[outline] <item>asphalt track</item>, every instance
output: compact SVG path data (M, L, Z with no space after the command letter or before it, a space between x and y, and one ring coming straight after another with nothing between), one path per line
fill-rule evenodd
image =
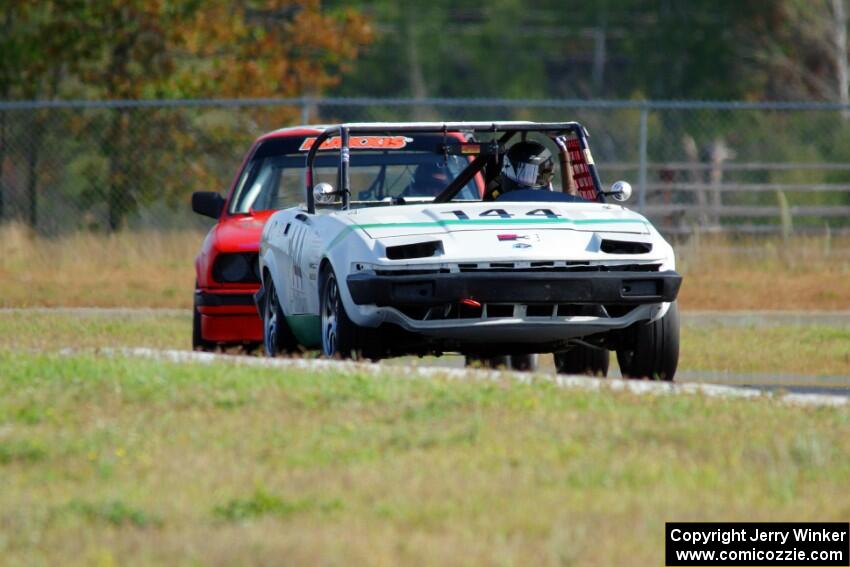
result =
M768 373L740 374L712 371L680 371L677 375L675 388L704 387L718 387L779 396L805 396L824 397L850 402L850 376L814 376ZM820 311L810 312L788 311L759 311L713 312L681 312L682 324L688 326L724 326L767 327L784 325L795 326L821 325L842 328L850 328L850 311ZM80 316L135 317L177 316L189 315L189 311L180 309L64 307L46 308L0 308L0 313L24 312L70 314ZM416 372L430 368L439 372L464 372L462 356L445 356L440 358L413 359L409 358L389 360L375 367L414 366ZM156 353L169 353L165 358L193 359L198 354L185 351L155 351L151 349L115 349L114 352L134 353L148 357L160 357ZM260 361L255 357L235 357L231 355L212 355L211 360L220 360L214 356L225 356L221 360L233 362L234 358L246 361ZM638 384L641 382L614 380L605 381L583 378L576 378L593 383L615 383ZM311 359L300 359L299 364L337 364L333 361L322 361ZM554 374L553 370L543 370L536 376L545 376L556 381L563 378ZM618 375L617 370L612 370L612 375Z
M676 384L711 385L719 385L738 388L745 388L768 393L819 394L837 396L850 397L850 376L815 376L788 374L760 373L745 374L716 371L677 371ZM423 362L417 361L419 365L454 369L463 368L464 362L463 357L448 355L440 358L427 359ZM393 366L409 364L409 359L391 359L383 363ZM619 371L613 368L615 359L612 359L612 368L609 373L609 377L619 377ZM542 368L540 373L555 375L554 369Z

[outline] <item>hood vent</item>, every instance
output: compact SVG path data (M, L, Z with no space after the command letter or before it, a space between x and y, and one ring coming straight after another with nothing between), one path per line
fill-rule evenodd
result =
M430 241L404 245L392 246L386 248L386 255L389 260L399 260L419 258L431 257L436 255L442 251L442 241Z
M649 253L652 249L652 244L647 242L622 241L618 240L603 239L600 248L602 252L612 254L640 254Z

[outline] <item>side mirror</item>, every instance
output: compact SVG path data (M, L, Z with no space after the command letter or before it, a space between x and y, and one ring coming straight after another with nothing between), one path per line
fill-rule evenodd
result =
M210 217L214 219L218 219L222 212L225 202L224 198L216 192L193 192L191 202L193 211L201 215Z
M325 182L320 182L314 186L313 191L314 202L317 204L331 204L335 202L337 194L332 185Z
M632 186L627 181L618 181L613 183L610 191L604 193L605 196L610 196L615 200L621 202L627 201L632 196Z

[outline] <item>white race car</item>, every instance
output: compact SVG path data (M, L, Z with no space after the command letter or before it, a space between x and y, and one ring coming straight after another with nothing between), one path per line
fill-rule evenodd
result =
M268 357L318 347L327 357L363 357L375 360L396 355L437 355L454 351L487 366L506 364L518 369L534 367L537 353L554 353L558 372L606 375L610 350L615 350L623 376L672 380L677 366L679 326L675 300L681 283L671 247L646 218L616 203L628 199L632 188L622 181L603 191L587 142L587 132L579 123L460 122L452 123L367 123L315 126L316 136L307 138L296 153L266 155L236 190L260 194L299 190L307 202L274 213L263 230L259 259L262 286L255 299L264 323L264 347Z

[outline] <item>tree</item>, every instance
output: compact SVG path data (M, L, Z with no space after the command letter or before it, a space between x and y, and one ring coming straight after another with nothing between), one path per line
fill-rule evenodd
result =
M34 3L23 0L10 0L3 13L2 26L3 32L0 36L0 99L53 99L58 96L69 63L78 59L80 52L75 29L61 26L60 17L65 6L63 2L42 2ZM39 176L47 118L46 111L39 110L28 114L25 126L19 126L19 136L26 139L23 150L26 155L26 172L27 218L31 226L36 227L39 220ZM5 189L2 185L2 171L9 133L4 113L0 128L0 191L5 197Z
M318 94L335 83L371 35L368 21L352 9L322 10L319 0L243 0L235 3L224 0L47 0L36 4L15 0L3 20L9 33L0 39L4 54L0 68L0 95L4 98L54 98L60 92L77 97L111 100L174 97L281 97ZM141 202L162 194L162 187L154 186L146 172L164 165L163 146L175 145L190 124L173 124L174 117L146 109L131 111L122 107L76 127L102 132L101 152L106 161L105 190L98 193L107 204L109 228L119 228L127 214ZM41 129L35 128L33 134L30 184L35 201ZM182 136L185 150L202 145L203 136ZM286 122L292 119L292 113L280 111L276 119Z
M764 98L775 100L821 100L848 103L848 87L850 76L848 71L847 0L787 0L776 5L772 13L757 15L752 22L751 32L742 43L741 50L748 65L759 71L755 76L759 78L758 89Z

